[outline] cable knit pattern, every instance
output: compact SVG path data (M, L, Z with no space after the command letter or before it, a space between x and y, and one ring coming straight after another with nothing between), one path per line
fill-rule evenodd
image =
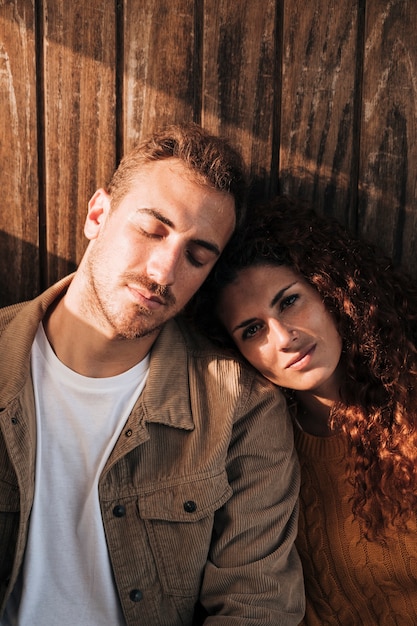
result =
M384 545L364 539L360 523L354 520L349 500L353 492L347 481L345 473L347 446L343 435L337 435L327 438L318 438L296 429L295 436L296 447L300 457L302 481L300 499L299 531L297 545L303 563L306 589L306 614L302 625L307 626L415 626L417 622L417 524L412 524L409 533L393 531L387 539Z

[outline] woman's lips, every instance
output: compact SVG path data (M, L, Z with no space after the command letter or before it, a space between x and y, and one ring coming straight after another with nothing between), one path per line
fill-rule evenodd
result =
M288 369L302 369L310 363L311 359L316 347L316 343L304 351L300 353L294 358L290 361L286 367Z

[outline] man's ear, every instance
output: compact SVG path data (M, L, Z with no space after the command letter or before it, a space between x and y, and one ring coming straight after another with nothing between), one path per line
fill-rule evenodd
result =
M91 198L88 204L88 212L84 227L84 233L89 240L97 238L99 231L107 216L110 209L110 196L103 188L99 188Z

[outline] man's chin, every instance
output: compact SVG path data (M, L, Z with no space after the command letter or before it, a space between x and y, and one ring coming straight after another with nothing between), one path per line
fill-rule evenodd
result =
M166 307L165 311L160 311L159 314L148 310L135 308L128 310L126 306L126 309L118 314L114 311L111 319L113 328L120 339L133 340L147 337L158 334L167 321L175 316L177 312L175 307Z
M130 340L135 340L140 339L154 335L158 334L165 323L165 322L159 324L146 327L138 327L134 325L128 326L130 327L119 328L117 335L119 339Z
M135 339L139 339L159 334L161 330L165 323L163 323L151 329L143 330L135 333Z

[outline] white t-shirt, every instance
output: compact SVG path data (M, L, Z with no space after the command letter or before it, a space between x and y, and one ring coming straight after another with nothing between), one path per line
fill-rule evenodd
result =
M35 396L37 427L37 446L34 502L30 520L29 535L21 576L7 605L5 615L1 621L1 626L72 626L79 625L115 626L124 622L110 564L98 499L98 479L137 398L143 389L149 369L149 356L129 370L119 375L107 378L87 378L66 367L55 355L40 324L32 350L31 365Z

